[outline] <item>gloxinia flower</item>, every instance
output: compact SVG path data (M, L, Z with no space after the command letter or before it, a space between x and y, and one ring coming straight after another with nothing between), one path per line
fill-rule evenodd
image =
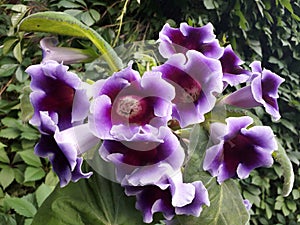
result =
M136 208L143 212L143 221L146 223L151 223L153 220L153 214L157 212L161 212L164 216L166 220L170 220L176 215L190 215L194 216L199 217L202 210L202 206L205 205L209 206L210 204L207 191L205 187L201 181L196 181L192 183L182 183L182 175L179 171L175 176L171 177L166 180L166 185L163 186L149 185L137 187L129 186L125 186L125 193L129 196L136 196Z
M83 159L79 155L77 147L77 142L72 142L66 138L61 138L67 136L60 133L59 129L55 123L51 118L47 112L40 112L40 127L41 137L34 150L36 155L49 159L52 165L53 171L58 175L60 182L60 186L62 187L66 185L71 181L75 182L82 178L89 178L93 173L83 173L81 170ZM90 143L94 144L96 142L90 142L91 139L87 138L82 146L81 151L85 151L92 147ZM81 135L78 131L88 129L86 128L80 127L76 132L78 136L76 137L80 137Z
M172 175L181 168L185 157L184 151L175 135L166 127L161 127L157 138L161 140L160 142L142 141L126 141L104 140L99 152L99 153L104 160L111 162L115 165L116 171L116 180L122 184L120 185L141 186L147 185L150 183L156 184L162 180Z
M72 123L82 121L87 115L89 107L89 100L86 93L86 89L83 85L83 83L77 75L68 71L68 67L61 64L55 61L47 61L47 62L36 65L29 66L26 71L31 77L31 83L30 85L33 92L30 95L30 99L34 109L34 113L30 123L36 126L40 126L41 124L40 111L47 111L52 120L57 124L60 130L63 130L72 126Z
M235 178L237 177L242 179L247 178L252 170L259 167L269 167L273 164L272 152L277 149L277 143L275 139L275 136L271 128L267 126L255 126L248 128L253 122L253 119L247 115L242 117L230 117L226 119L227 124L220 123L216 122L211 124L210 134L212 142L214 145L207 149L203 164L203 168L211 173L212 176L217 176L218 183L221 183L230 178Z
M263 106L268 114L272 116L274 120L278 120L281 116L280 117L279 109L277 101L278 95L278 89L281 83L285 80L269 70L261 68L261 63L255 60L250 66L252 69L252 76L250 81L250 85L244 87L238 90L226 97L223 101L227 104L243 108L250 108L259 106Z
M134 140L156 140L157 134L160 127L167 125L167 121L171 118L172 108L171 101L175 95L174 87L161 78L161 74L157 72L145 72L141 78L138 72L132 69L130 64L127 68L115 73L106 80L100 80L94 84L94 98L91 104L89 120L90 127L96 136L102 139L108 139L125 140L129 141Z
M222 65L223 77L224 87L228 86L226 85L228 84L232 86L245 82L250 78L251 72L242 68L241 66L244 62L236 55L231 46L232 45L228 45L224 50L224 54L223 55L220 59Z
M220 46L218 40L214 37L216 37L213 31L213 26L210 22L204 26L195 28L190 26L186 23L181 23L179 28L171 28L169 24L165 24L159 34L159 38L158 42L160 43L159 48L160 53L163 57L168 58L174 54L179 53L185 53L189 50L195 50L200 52L206 56L217 59L221 57L223 53L224 49Z
M56 62L67 64L78 63L89 62L97 58L97 54L92 51L93 50L87 49L81 49L66 47L56 47L58 43L57 39L53 37L46 37L41 40L40 43L41 49L42 47L43 58L42 62L45 62L51 60L58 61Z
M163 64L153 69L153 71L157 71L161 72L163 78L175 87L176 95L172 101L173 105L173 112L172 116L179 121L181 127L185 127L192 124L199 123L204 121L204 114L212 110L216 101L216 94L221 93L223 88L222 75L222 69L220 61L215 59L209 58L205 56L201 53L190 49L185 55L181 54L176 54L172 56Z

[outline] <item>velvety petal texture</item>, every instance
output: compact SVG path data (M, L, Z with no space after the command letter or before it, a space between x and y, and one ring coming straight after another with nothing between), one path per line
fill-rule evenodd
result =
M233 50L230 44L224 49L224 53L223 55L220 59L222 65L223 77L224 87L225 87L229 84L230 86L234 86L245 82L250 79L251 73L251 72L242 68L241 66L244 62L239 58Z
M216 95L222 92L223 87L222 76L222 69L220 61L215 59L209 58L199 52L192 50L186 52L186 55L178 54L173 55L162 65L155 68L152 70L161 72L164 79L175 87L176 95L172 101L173 105L173 111L172 116L179 121L181 127L185 127L192 124L199 123L204 121L204 114L212 110L216 101Z
M83 87L80 78L75 74L68 71L68 67L54 61L47 61L47 62L36 65L29 66L26 71L31 77L31 88L33 92L30 95L30 99L34 109L34 114L30 122L36 126L40 126L41 123L40 118L40 111L47 111L52 119L58 126L60 130L62 130L71 127L75 119L71 117L74 115L77 121L83 120L87 115L89 107L89 100ZM73 104L76 95L76 105Z
M261 68L261 62L255 61L250 65L252 69L252 73L249 86L246 86L238 90L226 97L223 101L227 104L243 108L250 108L258 106L263 106L268 114L270 114L274 120L279 120L281 116L280 115L277 100L279 98L278 93L278 89L281 83L285 80L269 70Z
M170 220L176 215L182 215L182 214L195 216L199 217L202 210L202 206L205 205L209 206L210 204L207 191L201 181L197 181L192 183L182 183L182 175L179 171L175 176L170 178L166 180L166 185L162 188L158 186L152 185L148 185L140 187L125 186L125 193L130 196L136 196L137 201L136 204L136 208L141 211L142 211L145 224L146 223L151 223L153 220L153 215L157 212L161 212L166 220Z
M65 186L71 181L76 181L81 178L87 178L91 176L91 173L84 173L81 171L82 159L80 156L82 152L88 150L87 147L92 145L80 143L89 140L89 143L95 143L100 140L94 136L90 138L93 135L81 134L84 130L82 126L77 131L73 131L73 127L81 124L88 115L89 105L89 98L87 94L87 88L76 74L68 71L68 67L61 64L55 61L50 60L38 65L33 65L27 68L26 72L31 76L31 86L32 92L29 96L34 109L34 114L30 122L32 125L37 126L42 135L39 141L35 147L35 152L38 156L48 158L52 165L54 172L58 175L61 186ZM88 139L81 139L78 137L88 137ZM85 130L89 126L85 125Z
M207 149L203 164L203 168L211 173L212 176L217 176L218 183L221 183L230 178L235 178L237 177L242 179L247 178L252 170L259 167L270 167L273 163L272 152L277 149L277 144L274 133L270 127L266 126L253 126L248 128L253 122L253 118L246 116L241 117L230 117L226 119L226 126L223 126L218 123L211 124L210 133L218 132L219 135L216 140L212 140L213 145Z
M127 68L115 73L104 82L95 83L94 94L94 98L91 104L89 120L90 128L96 136L102 139L121 140L133 141L142 139L151 141L156 137L152 134L158 133L161 126L166 126L169 119L171 119L172 107L171 101L175 96L175 92L174 87L164 80L159 72L147 72L141 77L136 70L135 72L130 65Z
M156 184L160 181L174 175L174 173L180 169L183 163L185 156L184 151L175 135L166 127L162 127L158 135L157 139L162 141L158 142L153 141L151 142L142 140L130 141L126 141L104 140L99 152L102 158L107 161L113 162L116 167L116 179L123 185L141 186L149 184Z
M189 50L195 50L200 52L208 57L217 59L221 57L223 53L224 49L220 47L219 42L215 37L213 25L209 23L204 26L200 27L194 27L190 26L186 23L181 23L179 28L172 28L169 24L165 24L159 34L159 38L158 42L160 43L159 48L160 53L163 57L168 58L174 54L179 53L185 53Z
M75 143L67 139L54 139L58 135L59 137L59 129L55 123L50 117L47 112L40 112L41 123L40 130L42 134L41 137L34 150L37 155L41 157L48 158L52 165L53 171L58 175L60 182L60 186L62 187L66 185L71 181L76 181L81 178L86 178L90 177L93 173L84 173L81 171L82 159L78 154L76 147L76 141Z

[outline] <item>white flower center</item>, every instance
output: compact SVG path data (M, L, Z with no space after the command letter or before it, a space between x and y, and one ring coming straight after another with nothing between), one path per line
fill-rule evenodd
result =
M143 110L143 101L141 101L135 96L125 96L118 99L117 108L116 112L121 116L126 118L129 119L133 118L139 115Z

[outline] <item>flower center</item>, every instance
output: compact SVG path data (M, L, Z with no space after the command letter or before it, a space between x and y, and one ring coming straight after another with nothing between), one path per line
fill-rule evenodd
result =
M123 96L118 98L115 105L114 112L115 117L114 118L114 123L127 123L143 125L149 123L150 120L154 117L153 108L153 100L149 97L141 98L140 96L132 95L126 95L128 96Z
M128 119L131 119L135 117L141 113L145 107L145 103L141 100L141 101L135 96L124 96L119 99L117 107L117 114Z

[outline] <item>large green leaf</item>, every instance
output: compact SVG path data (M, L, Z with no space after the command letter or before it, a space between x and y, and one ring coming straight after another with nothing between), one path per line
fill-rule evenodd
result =
M41 12L33 14L27 17L20 22L19 27L19 31L30 31L45 32L76 37L84 38L88 38L99 50L103 55L104 60L105 60L113 71L119 71L122 67L122 61L107 42L94 30L85 25L78 20L72 16L66 13L60 12L55 12L50 11L46 12Z
M237 224L242 225L247 224L249 218L249 214L244 205L240 190L235 182L231 180L228 180L220 185L217 183L216 178L211 177L207 172L203 171L202 167L202 163L205 153L205 151L209 145L209 137L206 131L202 126L195 125L191 133L189 148L192 155L186 166L184 173L184 180L190 182L197 180L201 180L207 189L209 194L210 203L210 207L204 207L200 217L177 216L177 223L184 225L227 225Z
M95 173L90 179L83 179L75 183L71 183L64 188L57 187L54 191L45 201L34 218L32 225L75 225L138 225L143 225L141 213L134 208L135 198L127 197L124 193L123 187L106 179Z

